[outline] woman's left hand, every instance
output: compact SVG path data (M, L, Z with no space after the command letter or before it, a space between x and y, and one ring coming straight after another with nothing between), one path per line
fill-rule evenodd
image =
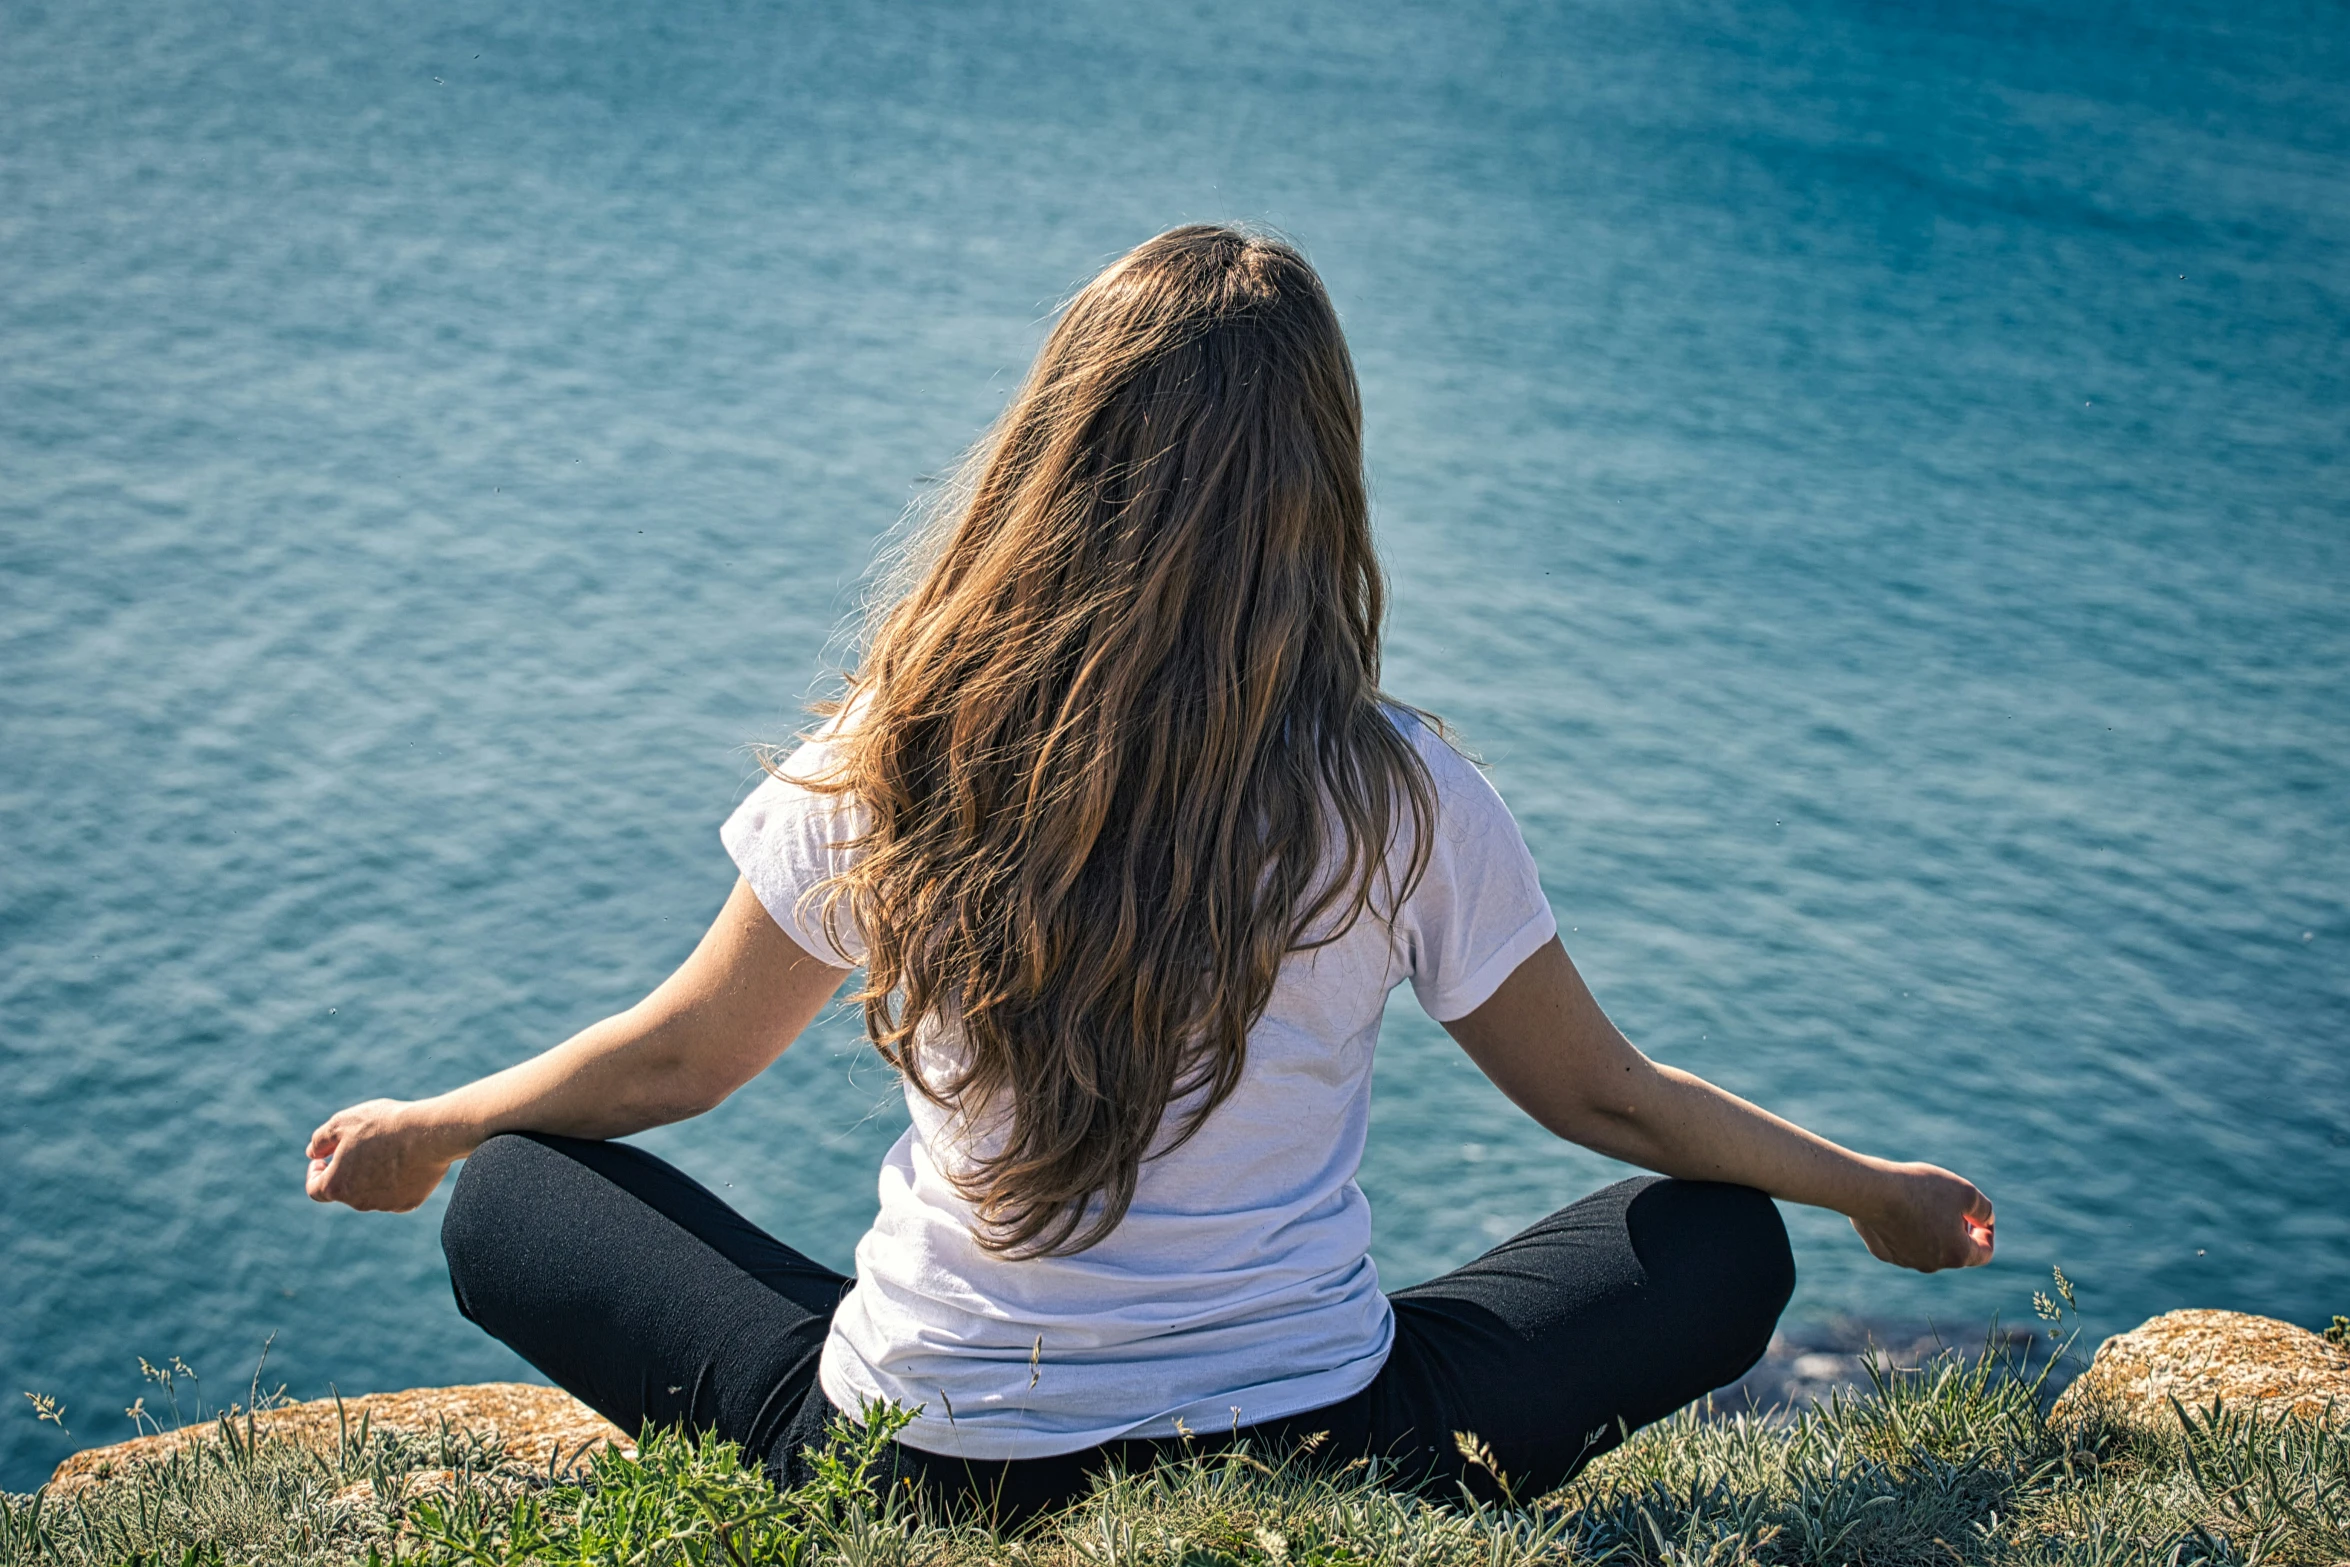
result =
M1991 1203L1974 1185L1953 1173L1929 1164L1883 1164L1872 1202L1850 1215L1852 1224L1873 1255L1886 1262L1923 1272L1980 1265L1991 1260L1994 1247L1994 1211Z

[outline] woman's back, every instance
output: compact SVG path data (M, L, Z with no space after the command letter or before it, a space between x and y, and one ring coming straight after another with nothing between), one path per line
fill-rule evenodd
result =
M1399 910L1374 912L1289 955L1247 1040L1245 1063L1235 1088L1187 1140L1163 1130L1122 1219L1099 1243L1073 1255L1008 1257L983 1247L969 1198L970 1151L991 1152L984 1115L975 1140L960 1116L909 1086L910 1127L883 1163L878 1220L857 1248L857 1284L834 1318L821 1369L825 1394L844 1409L876 1397L923 1410L903 1439L929 1451L993 1460L1075 1451L1108 1440L1250 1424L1334 1403L1369 1383L1388 1351L1390 1312L1369 1257L1370 1210L1354 1178L1364 1148L1374 1047L1389 990L1408 979L1432 1017L1465 1015L1557 930L1516 825L1483 777L1415 716L1389 710L1427 766L1436 791L1436 826L1422 872ZM811 792L790 781L828 767L832 742L822 733L747 800L723 831L727 847L766 908L795 940L823 955L832 939L811 916L811 892L853 860L862 815L840 796ZM949 1079L959 1063L950 1029L921 1039L931 1080ZM1383 870L1398 884L1416 856L1399 838ZM838 960L854 967L862 947L844 930ZM1179 1127L1195 1104L1177 1102L1168 1123Z

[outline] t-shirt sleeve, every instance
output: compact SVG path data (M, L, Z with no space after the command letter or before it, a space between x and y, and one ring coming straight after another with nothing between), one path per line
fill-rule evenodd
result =
M853 851L846 845L863 831L862 814L842 795L818 792L795 780L817 776L830 758L830 749L820 738L801 747L742 801L720 829L721 841L766 911L782 931L807 952L825 962L852 969L864 961L865 947L844 905L828 924L818 886L849 866Z
M1541 888L1538 872L1517 823L1482 772L1415 720L1408 720L1436 787L1438 814L1425 873L1404 906L1399 924L1415 994L1427 1015L1440 1022L1454 1021L1481 1006L1519 965L1558 933L1555 916Z

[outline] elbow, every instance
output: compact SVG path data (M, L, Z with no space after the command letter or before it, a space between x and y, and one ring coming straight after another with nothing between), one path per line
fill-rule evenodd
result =
M619 1084L606 1102L608 1114L617 1122L626 1122L633 1131L675 1123L707 1113L725 1100L737 1085L697 1063L675 1059L645 1064Z
M648 1027L645 1048L632 1064L625 1096L655 1125L691 1119L713 1110L772 1062L789 1040L765 1031L710 1026L710 1022L687 1014Z
M1636 1105L1622 1100L1579 1099L1568 1105L1556 1107L1544 1120L1551 1132L1565 1140L1618 1159L1642 1152L1651 1138Z
M669 1121L680 1121L706 1114L724 1103L740 1085L735 1080L705 1072L681 1072L666 1088L664 1110Z
M715 1110L775 1059L789 1040L778 1043L762 1042L758 1048L738 1053L704 1054L674 1063L665 1077L664 1091L674 1102L674 1119L686 1119Z

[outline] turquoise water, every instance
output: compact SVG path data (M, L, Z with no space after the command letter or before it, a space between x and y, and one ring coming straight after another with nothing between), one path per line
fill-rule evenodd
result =
M217 1398L240 1391L270 1333L269 1377L304 1395L516 1374L449 1304L432 1221L315 1209L300 1196L302 1138L349 1099L428 1092L519 1056L636 997L682 955L732 879L714 830L821 670L878 538L1002 402L1059 298L1115 252L1175 220L1238 216L1284 225L1324 268L1360 355L1379 524L1396 591L1389 684L1456 722L1520 813L1577 956L1606 1005L1649 1048L1860 1146L1958 1166L2000 1204L1999 1263L1956 1278L1884 1270L1829 1215L1795 1211L1803 1316L2015 1317L2055 1262L2079 1278L2094 1329L2191 1303L2318 1321L2350 1304L2350 118L2350 33L2337 6L1868 5L568 7L182 5L9 6L0 68L0 1373L63 1398L72 1432L0 1416L0 1482L23 1489L70 1446L124 1434L140 1356L185 1355ZM1367 1186L1390 1281L1427 1276L1614 1173L1519 1118L1403 1003L1382 1056ZM899 1118L887 1078L836 1019L711 1118L646 1138L815 1256L844 1264Z

